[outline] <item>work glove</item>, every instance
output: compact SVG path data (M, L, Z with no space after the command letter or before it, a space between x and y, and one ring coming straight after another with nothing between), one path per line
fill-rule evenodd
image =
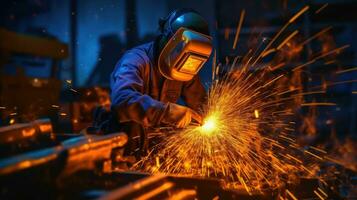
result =
M191 109L187 107L172 103L168 103L164 112L161 122L165 124L173 125L177 128L184 128L188 126L191 122L195 122L200 124L202 123L202 119L201 115Z

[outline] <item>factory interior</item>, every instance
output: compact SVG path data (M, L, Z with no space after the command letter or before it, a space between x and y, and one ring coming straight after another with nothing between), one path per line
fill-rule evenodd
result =
M321 200L330 199L357 199L357 37L357 0L181 0L177 1L163 0L6 0L1 2L0 10L0 199L210 199L214 200L237 199Z

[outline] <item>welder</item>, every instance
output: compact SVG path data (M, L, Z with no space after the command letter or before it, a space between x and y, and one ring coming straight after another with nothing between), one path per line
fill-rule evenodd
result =
M212 51L212 39L209 34L208 22L198 13L191 9L179 9L172 12L165 18L159 20L159 25L160 33L154 41L138 46L126 52L118 62L114 70L111 75L111 91L112 111L116 112L116 117L120 124L121 129L129 134L129 138L140 137L139 145L132 145L132 148L139 146L139 149L145 149L146 141L146 130L154 127L167 126L178 128L184 128L193 122L197 123L201 123L201 119L200 110L206 99L206 91L200 80L198 73L209 57ZM184 106L177 103L180 98L185 102Z

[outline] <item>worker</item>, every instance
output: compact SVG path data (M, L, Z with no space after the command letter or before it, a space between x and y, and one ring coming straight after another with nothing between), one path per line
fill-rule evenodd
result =
M212 50L212 40L209 34L208 24L202 16L192 9L179 9L172 12L164 19L160 19L159 24L160 33L154 41L135 47L127 51L118 62L114 70L111 75L111 93L112 109L116 114L117 119L128 134L129 138L140 137L140 144L130 146L139 146L142 150L146 145L146 129L154 127L167 126L179 128L184 128L193 122L197 123L201 123L202 119L200 110L206 99L206 91L200 80L198 73L201 68L208 59ZM185 102L185 106L176 103L181 98Z

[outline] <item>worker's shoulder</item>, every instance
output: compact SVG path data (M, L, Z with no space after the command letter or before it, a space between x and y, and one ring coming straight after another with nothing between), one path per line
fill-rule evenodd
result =
M151 56L150 55L152 54L153 42L149 42L135 47L125 52L121 59L121 63L142 64L146 64L150 63Z

